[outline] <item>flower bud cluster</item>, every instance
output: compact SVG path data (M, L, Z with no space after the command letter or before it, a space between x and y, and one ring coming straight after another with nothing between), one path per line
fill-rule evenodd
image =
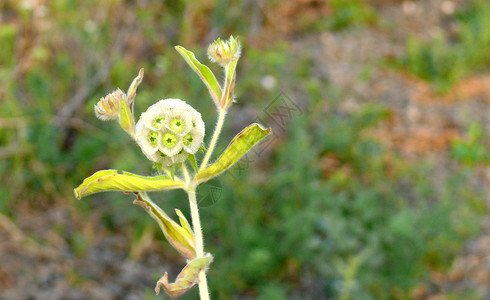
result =
M231 36L228 41L223 41L219 38L208 47L208 54L211 61L216 62L224 66L234 60L239 58L241 51L241 47L240 43L238 39Z
M136 125L135 132L135 139L138 144L147 158L157 163L161 163L166 166L185 161L189 154L193 154L197 152L202 143L205 131L204 123L202 119L201 114L185 102L178 99L167 99L159 101L148 108L141 116Z
M124 101L126 95L119 89L101 98L94 108L96 116L100 119L105 121L106 120L110 120L117 119L119 115L120 101Z

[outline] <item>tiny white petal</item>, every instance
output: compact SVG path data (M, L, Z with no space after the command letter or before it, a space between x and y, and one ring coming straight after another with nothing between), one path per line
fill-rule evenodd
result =
M149 137L152 132L153 131L147 128L146 128L140 120L136 125L135 128L135 139L138 144L139 145L143 152L148 158L157 152L158 148L158 145L154 145L150 142Z
M173 163L179 163L184 162L187 158L189 154L185 151L182 152L184 153L178 154L172 157L173 161Z
M163 126L163 122L162 121L162 126L155 126L156 124L157 119L162 118L164 118L164 111L161 106L157 105L159 103L156 103L149 107L145 112L141 114L140 119L146 127L151 129L154 130L158 130Z
M151 154L152 154L158 150L158 145L155 145L150 142L149 137L150 135L153 131L145 127L139 122L138 122L135 129L135 135L137 143L147 152Z
M200 113L197 118L193 118L193 125L195 125L193 129L194 131L202 141L203 138L205 134L205 125L202 119Z
M188 105L185 101L178 99L173 98L169 98L169 99L160 100L160 101L155 104L157 104L161 106L162 108L167 109L171 108L176 109L193 110L192 106Z
M159 157L159 162L163 164L165 166L169 166L174 164L174 159L175 158L166 156L164 157Z
M184 150L188 152L193 154L197 152L199 149L202 143L203 135L199 133L197 127L191 130L184 138L183 142L183 146ZM189 134L192 138L192 142L186 142L189 140L188 137Z

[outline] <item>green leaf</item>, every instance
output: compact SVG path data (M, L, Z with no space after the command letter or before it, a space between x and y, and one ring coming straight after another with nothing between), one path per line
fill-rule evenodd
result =
M233 165L255 145L266 136L272 132L270 128L265 129L261 125L254 123L241 131L231 142L215 163L209 166L196 174L195 179L196 183L202 183L216 176L225 171Z
M162 163L156 163L156 161L153 165L153 169L156 169L158 173L158 174L162 174L163 172L163 167Z
M184 229L186 229L193 237L193 232L191 227L189 223L183 214L179 209L175 209L177 215L178 215L180 222L180 223Z
M128 106L127 97L123 97L125 98L120 100L120 105L119 122L121 126L127 133L133 137L134 137L135 132L134 131L134 117L129 105Z
M213 99L218 106L222 95L222 91L220 86L215 76L211 70L207 66L200 63L196 58L194 53L180 46L175 46L175 48L181 55L188 64L199 76L208 89Z
M192 154L191 153L188 157L188 159L190 162L195 172L197 173L198 171L197 163L194 155Z
M133 203L141 206L156 220L168 241L180 252L189 259L192 259L196 257L194 236L187 221L183 215L180 219L182 226L179 225L174 221L159 207L153 202L151 200L145 192L139 192Z
M150 191L155 191L182 188L185 186L184 182L177 180L173 180L167 176L142 176L126 172L118 173L117 170L103 170L95 173L91 176L87 178L74 190L76 198L80 199L85 196L95 193L107 191L122 191L127 192Z

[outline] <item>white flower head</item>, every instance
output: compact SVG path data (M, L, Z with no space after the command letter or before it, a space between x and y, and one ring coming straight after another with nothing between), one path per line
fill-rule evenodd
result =
M159 101L148 108L141 116L136 125L135 132L135 138L142 151L148 159L166 166L185 161L189 154L195 154L202 143L205 132L205 127L200 113L180 99L166 99Z

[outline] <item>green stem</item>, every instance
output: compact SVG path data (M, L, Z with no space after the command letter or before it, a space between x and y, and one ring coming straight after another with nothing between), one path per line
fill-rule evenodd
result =
M212 139L210 143L209 148L201 164L199 171L202 171L207 165L210 158L215 147L220 134L223 126L226 113L226 109L220 109L219 114L218 120Z
M190 182L190 177L187 169L185 165L185 161L182 165L182 169L183 171L184 177L186 184L189 184Z
M204 256L204 248L202 231L196 198L195 187L191 187L187 190L189 197L190 207L194 233L195 237L195 243L196 257L199 258ZM206 276L205 270L201 270L199 273L199 291L201 300L209 300L209 294Z

